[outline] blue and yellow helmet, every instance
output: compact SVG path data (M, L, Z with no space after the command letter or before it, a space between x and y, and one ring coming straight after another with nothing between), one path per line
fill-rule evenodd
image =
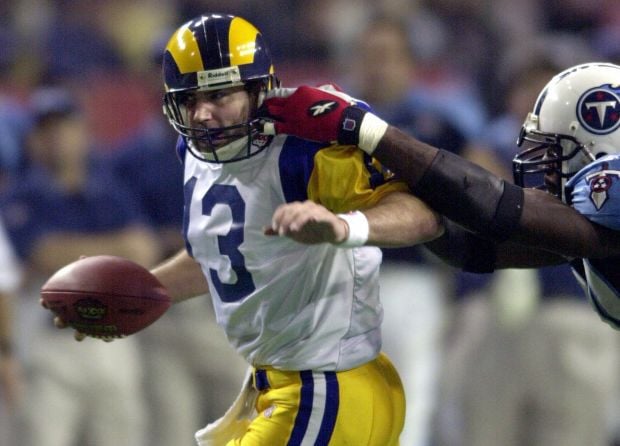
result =
M195 140L210 141L213 135L230 134L249 137L247 144L251 144L252 136L256 131L257 120L253 119L237 126L217 129L193 129L188 125L183 103L188 94L194 91L207 91L242 86L249 89L267 91L278 85L269 50L260 31L244 18L223 14L209 14L197 17L183 24L173 33L166 46L163 58L163 71L165 87L164 104L164 112L175 130L190 141Z

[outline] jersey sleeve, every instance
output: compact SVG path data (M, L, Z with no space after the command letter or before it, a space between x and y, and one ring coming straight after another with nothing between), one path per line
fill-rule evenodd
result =
M175 151L178 159L181 164L184 164L186 154L188 149L187 144L187 142L185 138L181 136L180 135L177 139L175 147Z
M614 230L620 230L620 155L607 155L589 164L572 177L566 184L567 193L574 208L591 221Z
M584 259L582 269L585 280L587 295L594 310L604 322L616 330L620 330L620 278L617 267L620 257L615 257L604 259Z
M336 213L341 213L373 206L387 194L397 191L410 191L404 182L395 179L394 175L377 161L354 146L346 147L335 145L316 152L314 159L314 167L308 185L308 198L322 205Z

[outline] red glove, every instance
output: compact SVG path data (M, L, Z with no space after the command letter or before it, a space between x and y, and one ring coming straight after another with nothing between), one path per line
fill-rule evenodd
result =
M336 142L346 145L358 145L360 141L360 130L367 111L357 106L354 99L330 86L316 88L302 86L296 89L277 89L269 91L258 111L258 116L263 119L266 133L284 133L315 141L326 142Z

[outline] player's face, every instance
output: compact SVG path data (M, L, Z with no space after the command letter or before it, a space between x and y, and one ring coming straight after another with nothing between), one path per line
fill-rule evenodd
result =
M554 140L549 139L535 133L526 133L522 130L518 143L521 150L517 156L521 161L526 160L524 165L519 164L519 172L522 172L521 176L515 176L515 180L518 185L522 187L544 189L551 193L556 195L560 192L562 160L562 146Z
M561 169L561 162L556 161L561 154L561 147L556 145L548 147L545 155L543 156L543 160L548 160L549 164L545 165L544 174L544 183L547 191L557 196L560 193L561 177L560 173Z
M187 121L190 127L197 130L193 131L198 138L202 137L200 129L209 130L239 125L248 121L251 109L250 96L243 86L213 91L197 91L188 93L182 104L187 117ZM225 145L238 138L247 135L244 131L237 128L210 133L210 139L211 145L217 148ZM210 144L197 138L196 142L200 150L210 151Z

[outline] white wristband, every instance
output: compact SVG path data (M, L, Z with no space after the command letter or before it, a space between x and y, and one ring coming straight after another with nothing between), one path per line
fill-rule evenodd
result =
M376 147L388 128L388 124L380 118L371 113L366 113L363 117L360 127L358 147L371 156Z
M369 234L369 224L365 215L360 211L354 211L344 214L338 214L337 216L345 221L348 227L348 236L344 241L338 244L338 246L345 247L357 247L362 246L367 242Z

